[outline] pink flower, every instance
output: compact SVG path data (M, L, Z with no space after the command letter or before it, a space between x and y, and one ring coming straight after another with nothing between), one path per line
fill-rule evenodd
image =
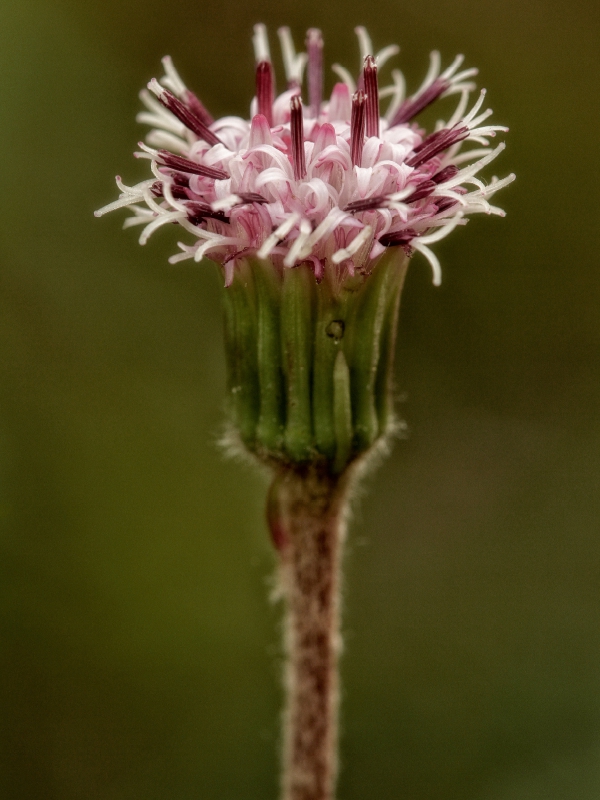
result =
M394 69L392 86L378 88L378 69L399 50L393 45L375 54L365 29L356 28L361 50L361 68L357 83L346 69L335 64L333 68L343 81L334 86L330 99L323 101L322 38L319 30L311 29L306 36L307 53L296 54L288 28L279 29L287 80L287 90L275 97L273 72L265 26L255 26L256 94L251 103L251 121L232 116L214 120L197 97L185 86L168 57L164 58L165 77L152 81L140 95L147 109L137 119L153 127L136 156L149 159L152 177L130 188L117 178L121 198L96 212L97 216L127 205L134 213L124 226L144 225L139 241L143 245L158 227L175 221L192 236L192 243L179 243L182 252L170 258L170 262L207 257L223 266L226 286L231 283L238 260L251 256L266 259L283 269L308 262L319 282L326 268L337 270L340 277L369 271L387 247L402 247L409 254L419 250L432 265L435 285L441 283L440 263L428 245L440 240L472 213L505 214L487 200L515 178L513 174L485 185L475 176L503 150L504 143L492 150L488 140L505 127L485 124L492 110L483 110L485 90L468 109L476 69L461 70L462 55L442 72L439 53L432 52L430 68L422 85L413 95L405 99L403 74ZM438 98L456 94L458 103L450 118L428 133L414 121L420 112ZM307 73L307 101L303 104L301 95L304 69ZM379 108L383 98L389 103L382 117ZM464 149L472 141L480 147Z

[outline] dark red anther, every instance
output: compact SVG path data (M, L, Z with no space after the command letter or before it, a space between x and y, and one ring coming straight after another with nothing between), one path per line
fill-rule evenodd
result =
M302 101L300 95L294 95L290 101L291 113L290 123L291 133L291 152L295 180L303 180L306 174L304 142Z
M225 179L229 177L228 173L221 169L202 165L185 158L175 155L165 150L158 150L158 158L161 165L178 170L182 172L199 175L215 179Z
M437 212L438 214L449 209L454 206L459 202L451 198L443 198L437 202L436 200Z
M395 113L390 123L390 127L408 122L412 119L428 106L436 100L449 88L450 84L446 79L438 78L420 94L415 97L405 100Z
M469 134L469 128L465 126L460 128L444 129L437 131L426 137L421 144L414 149L414 155L405 162L408 166L417 167L423 164L432 158L440 152L448 148L454 144L467 138Z
M225 223L229 222L229 218L225 215L223 211L214 211L209 204L197 202L191 202L186 205L189 212L188 219L193 224L198 224L206 218L210 218L218 220Z
M170 175L171 180L173 184L182 187L189 188L189 181L190 175L179 172L172 171Z
M171 184L170 188L172 197L178 200L188 200L188 193L184 187L176 184ZM164 197L164 184L160 181L155 181L150 188L152 194L156 197Z
M435 189L437 184L432 180L426 180L420 183L411 194L402 201L405 203L412 203L422 199L430 195Z
M389 232L380 237L379 241L383 246L388 247L407 245L415 237L406 231L401 231L399 232Z
M308 92L311 118L317 119L319 115L323 92L323 38L320 30L315 28L310 28L307 33L306 44L308 57L307 72Z
M388 200L388 195L379 195L373 197L351 202L344 209L344 211L353 213L371 210L382 207L386 200Z
M364 77L364 90L366 94L366 137L379 136L379 102L377 72L377 66L374 57L370 55L365 58L363 73Z
M191 91L186 89L184 96L184 102L195 115L207 126L213 123L214 119L199 98Z
M211 145L221 143L221 140L212 132L201 118L170 92L167 90L163 89L158 96L159 101L178 119L191 131L199 138Z
M264 60L258 63L256 69L256 93L258 108L258 113L263 115L267 119L269 126L273 125L274 80L273 68L269 61Z
M352 164L359 166L362 160L362 154L364 142L365 120L365 112L366 96L364 92L359 90L353 95L352 102L351 125L351 141L350 145Z
M261 195L257 193L252 192L246 193L238 193L237 194L240 198L244 204L249 203L257 203L262 204L270 202Z
M431 180L436 184L440 184L452 179L458 174L459 170L457 166L453 165L449 165L432 176Z

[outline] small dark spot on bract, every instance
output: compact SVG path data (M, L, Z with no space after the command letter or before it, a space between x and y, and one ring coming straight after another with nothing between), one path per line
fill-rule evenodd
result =
M327 325L326 332L327 336L336 340L337 341L341 340L343 337L345 329L345 322L342 320L333 320Z

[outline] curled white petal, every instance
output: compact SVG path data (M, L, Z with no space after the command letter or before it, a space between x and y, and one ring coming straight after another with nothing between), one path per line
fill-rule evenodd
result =
M287 236L287 235L298 222L301 216L296 212L286 219L265 241L257 253L258 258L263 259L268 257L276 245Z
M299 235L293 243L288 253L283 262L285 267L292 267L297 261L305 243L312 230L310 223L307 219L300 220Z
M433 274L433 282L434 286L441 286L442 278L441 266L439 260L431 249L415 240L415 241L411 243L413 247L424 255L430 263Z
M356 90L356 85L354 80L350 72L344 67L337 63L332 65L332 70L341 78L342 82L346 84L352 95Z
M352 241L346 248L340 249L334 253L331 259L333 264L338 264L347 259L351 258L367 241L372 236L373 230L370 225L366 225L363 229Z

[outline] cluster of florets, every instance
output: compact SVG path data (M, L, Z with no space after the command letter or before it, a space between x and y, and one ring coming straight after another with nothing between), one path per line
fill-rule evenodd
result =
M144 225L139 242L143 244L158 227L176 222L195 238L192 244L178 243L181 250L170 262L207 257L223 266L226 285L230 284L239 258L267 259L281 269L309 263L318 282L328 267L345 276L368 271L387 247L402 247L409 254L418 249L431 263L436 285L441 280L440 264L428 245L444 237L470 213L504 214L488 202L491 195L514 179L514 175L484 185L475 175L505 147L502 143L492 150L488 139L506 127L484 124L492 110L483 110L484 90L469 110L475 68L461 71L462 55L442 72L439 53L432 53L430 68L419 90L405 98L405 82L400 70L392 70L393 85L379 89L378 71L399 49L392 45L375 54L365 30L357 27L362 63L357 83L344 67L333 65L342 82L336 83L328 101L323 100L322 36L317 29L308 30L305 53L296 54L288 28L279 29L288 89L275 98L274 76L265 27L255 26L256 94L251 105L251 121L231 116L215 120L197 97L185 86L168 56L163 61L165 77L152 81L140 96L148 110L138 115L138 120L153 127L137 156L149 159L153 177L129 188L117 177L121 198L98 211L98 215L127 205L134 213L124 226ZM450 118L428 134L414 120L428 105L445 96L458 95L458 103ZM302 83L306 69L307 103L302 103ZM390 98L385 114L380 116L380 99ZM480 146L462 150L471 141Z

